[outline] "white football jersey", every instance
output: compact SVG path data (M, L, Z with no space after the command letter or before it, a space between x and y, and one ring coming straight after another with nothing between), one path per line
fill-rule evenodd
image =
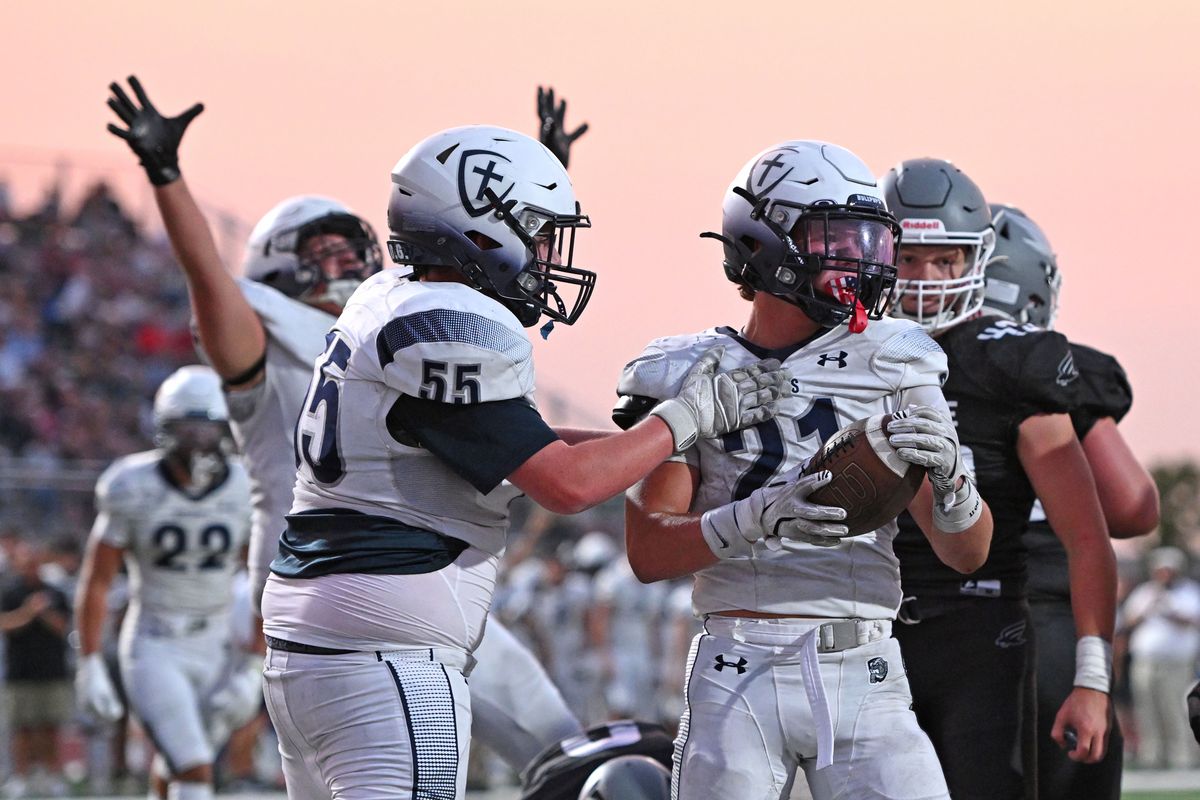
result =
M169 617L181 615L202 616L224 614L232 603L232 580L250 531L250 487L245 467L231 459L227 479L197 497L181 490L165 476L161 451L147 451L120 458L106 469L95 486L98 512L91 533L93 538L124 551L130 584L130 617L147 613Z
M920 403L937 403L949 415L940 391L947 369L946 355L919 325L909 321L888 318L871 322L864 333L851 334L844 325L830 330L788 354L773 353L792 374L791 394L782 400L777 418L720 438L702 440L678 457L699 470L700 483L691 511L699 513L748 496L752 491L799 469L833 433L855 420L893 411L915 401L905 394L922 387ZM696 574L692 605L697 615L739 609L801 616L893 618L901 600L899 568L891 546L897 529L894 521L872 533L847 539L838 546L826 548L789 540L777 552L756 544L752 557L724 560ZM720 371L751 363L769 354L758 348L755 353L730 328L714 328L698 334L657 339L624 369L617 393L663 399L673 397L698 357L713 346L724 345Z
M484 495L416 441L401 443L388 431L387 416L400 395L407 395L451 404L478 403L521 398L533 406L534 373L530 340L511 312L476 290L460 283L415 281L389 270L365 280L349 301L318 360L300 418L296 445L299 463L292 513L341 508L391 518L414 527L454 537L497 557L503 550L508 523L508 506L521 491L506 481Z
M292 505L292 488L295 482L295 467L292 440L301 405L312 375L313 360L325 349L325 335L336 320L332 315L290 298L266 285L240 278L238 282L247 301L259 316L266 333L266 366L264 380L247 390L227 392L231 429L250 475L253 507L253 533L248 562L252 578L260 582L265 579L271 561L277 555L279 536L286 523L284 518ZM251 587L255 594L262 592L262 585Z

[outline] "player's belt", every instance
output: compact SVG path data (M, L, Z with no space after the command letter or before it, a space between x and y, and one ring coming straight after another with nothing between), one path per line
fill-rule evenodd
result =
M328 648L283 640L269 635L265 635L266 644L273 649L293 653L313 655L345 655L357 652L352 650Z

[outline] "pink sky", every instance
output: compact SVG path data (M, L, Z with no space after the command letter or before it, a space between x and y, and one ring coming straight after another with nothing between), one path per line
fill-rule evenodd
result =
M722 194L737 169L758 150L786 138L824 139L848 146L881 173L901 159L926 155L950 158L970 174L991 200L1019 204L1045 228L1058 251L1066 285L1059 328L1074 339L1117 354L1132 378L1137 402L1122 428L1142 458L1200 457L1200 433L1174 431L1173 420L1191 420L1199 386L1200 317L1191 305L1196 258L1188 244L1199 229L1192 195L1200 181L1200 59L1193 39L1200 28L1200 5L1189 2L830 3L576 2L473 3L321 2L250 3L222 1L197 4L146 2L4 4L5 46L0 49L0 166L19 196L33 194L51 171L21 166L62 156L112 174L145 197L131 156L105 131L107 82L136 72L161 110L174 114L199 99L208 106L184 139L182 169L198 196L251 222L282 196L310 191L343 198L384 232L389 169L410 144L443 127L484 121L533 133L535 86L549 82L569 99L568 124L587 120L593 128L575 149L571 176L595 227L580 238L576 261L599 272L597 292L580 322L535 345L540 386L567 394L592 422L606 421L619 369L652 337L743 321L747 308L721 274L719 246L696 235L719 225Z

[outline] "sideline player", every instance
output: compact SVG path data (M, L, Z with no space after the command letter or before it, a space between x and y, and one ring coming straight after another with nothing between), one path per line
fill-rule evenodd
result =
M1093 765L1074 761L1050 738L1055 715L1073 688L1076 633L1072 610L1066 551L1049 525L1040 502L1035 502L1028 529L1022 539L1028 551L1028 589L1035 644L1037 704L1037 760L1039 797L1057 800L1119 800L1121 788L1123 739L1115 717L1104 758ZM1152 478L1137 460L1116 426L1130 409L1133 394L1124 371L1114 357L1077 343L1069 344L1079 379L1079 402L1070 417L1096 483L1110 535L1116 539L1147 535L1158 523L1158 493ZM1014 321L1053 330L1058 309L1061 274L1054 251L1041 228L1015 206L991 205L996 248L986 267L985 306Z
M383 266L380 249L370 225L334 199L301 195L281 201L256 224L247 243L242 279L235 278L221 261L208 227L178 168L178 148L188 124L203 108L199 104L176 118L163 118L153 106L138 80L129 78L140 108L114 83L109 104L129 128L108 127L137 153L155 189L155 197L187 282L201 347L223 380L231 412L231 424L251 478L254 511L249 562L253 606L258 612L261 594L292 499L296 458L291 440L317 357L325 348L325 337L355 287ZM477 735L518 773L545 746L583 730L534 656L496 620L476 653L482 664L470 685L477 702ZM563 105L555 106L552 95L538 97L543 133L561 158L582 129L567 135L561 131Z
M120 458L103 473L96 486L98 514L92 529L76 602L81 656L76 678L81 704L104 719L117 720L124 710L104 664L101 638L110 586L124 559L130 578L130 604L121 627L119 657L127 701L157 749L152 777L158 796L175 800L202 800L213 797L213 759L232 730L252 717L260 707L261 657L234 649L229 621L233 578L249 536L250 489L246 471L238 462L228 460L228 415L218 376L207 367L189 366L176 371L160 386L154 401L157 449Z
M297 428L298 473L294 503L263 598L264 627L269 647L265 682L268 707L279 734L290 796L460 798L463 792L471 711L464 680L488 613L507 530L509 503L522 491L551 512L576 513L618 493L696 438L720 435L771 416L786 376L772 363L716 374L717 352L703 358L678 391L633 430L616 434L550 429L533 405L534 371L526 328L542 321L573 323L587 306L596 273L574 266L574 233L590 223L580 212L567 172L544 146L517 131L472 125L437 133L411 149L392 170L389 255L414 273L387 270L364 281L339 318L317 363Z
M944 387L966 457L972 459L980 490L996 520L988 562L967 576L945 568L911 519L902 514L896 543L906 599L896 631L909 671L916 713L937 749L952 796L1007 799L1034 795L1036 771L1033 743L1021 740L1022 707L1032 714L1032 696L1023 680L1030 654L1027 644L1026 557L1021 538L1037 496L1067 550L1077 629L1075 687L1060 708L1053 726L1053 740L1062 747L1068 728L1079 736L1070 758L1091 763L1103 757L1110 713L1111 642L1115 604L1115 562L1093 479L1068 415L1078 402L1078 378L1065 337L983 311L984 269L994 245L991 215L982 193L970 178L947 161L916 158L899 164L882 179L886 201L902 225L898 293L891 314L919 322L933 335L948 357L949 375Z
M883 317L895 279L895 249L900 232L867 165L843 147L814 141L789 141L761 152L740 171L726 194L722 235L726 275L753 306L742 330L724 327L656 340L624 369L614 418L622 425L674 391L681 377L713 345L724 345L727 365L738 366L767 356L781 359L794 376L777 418L718 439L700 441L658 468L627 495L627 536L629 561L643 582L695 573L693 608L706 622L688 657L684 712L676 739L674 789L679 798L786 798L801 767L815 798L948 797L936 756L913 714L905 670L890 628L901 599L898 567L891 546L895 521L864 535L845 539L844 510L807 503L807 494L828 482L828 472L784 484L839 428L857 419L898 411L905 425L890 428L902 459L930 466L930 476L911 505L931 544L952 568L968 573L984 561L990 538L991 518L964 470L940 385L945 376L945 356L919 325Z

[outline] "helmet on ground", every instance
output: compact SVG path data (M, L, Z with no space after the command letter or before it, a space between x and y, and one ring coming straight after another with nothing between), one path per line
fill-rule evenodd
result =
M579 800L667 800L670 796L670 772L654 759L640 755L618 756L602 764L590 774L579 795Z
M286 199L273 208L257 223L248 239L243 271L247 278L269 285L291 298L313 305L327 303L341 308L362 281L382 268L382 256L376 236L368 223L338 201L323 197L305 195ZM316 237L321 237L316 248L304 246Z
M591 223L581 212L565 168L541 143L523 134L500 127L474 125L445 130L422 141L402 157L393 170L388 216L390 232L388 247L393 262L412 266L418 277L429 267L449 267L461 274L469 285L505 305L525 327L536 324L541 317L571 325L578 319L591 297L596 273L573 266L575 232Z
M1057 313L1062 280L1053 248L1041 228L1021 210L1009 205L991 204L993 226L996 232L996 245L990 261L985 265L986 284L984 305L1000 312L1017 322L1034 324L1052 330Z
M966 174L949 162L941 159L923 158L905 161L892 169L881 181L888 208L900 222L902 246L939 246L964 248L965 266L961 275L943 279L899 280L897 297L890 312L895 316L913 319L930 331L943 330L968 319L982 307L984 296L984 267L990 257L995 240L990 211L982 192ZM902 251L899 262L902 270L905 256Z
M813 321L830 327L848 321L852 331L862 331L869 319L880 319L887 309L896 279L895 259L900 227L886 208L874 175L858 157L843 147L818 141L787 141L761 152L742 168L725 194L722 234L702 234L722 241L725 248L724 268L728 279L748 289L772 294L800 307Z

